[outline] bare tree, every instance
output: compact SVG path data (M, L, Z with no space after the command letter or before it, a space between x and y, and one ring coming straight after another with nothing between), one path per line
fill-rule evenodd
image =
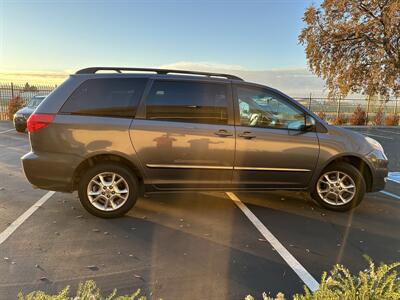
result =
M330 97L341 95L345 96L351 93L360 93L368 95L380 95L386 97L393 95L400 96L400 0L325 0L319 8L312 5L305 11L303 19L306 25L299 36L300 44L305 45L305 49L309 67L317 75L324 79L328 88Z

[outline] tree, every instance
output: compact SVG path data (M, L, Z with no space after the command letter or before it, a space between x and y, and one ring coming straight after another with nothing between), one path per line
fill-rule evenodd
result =
M29 85L29 83L27 82L24 87L24 92L35 92L37 91L37 87L33 85Z
M360 93L368 95L380 95L386 97L394 95L400 96L400 0L324 0L319 9L312 5L306 9L303 19L306 25L299 35L299 43L305 46L306 57L311 71L325 80L330 97L339 96L345 96L351 93Z

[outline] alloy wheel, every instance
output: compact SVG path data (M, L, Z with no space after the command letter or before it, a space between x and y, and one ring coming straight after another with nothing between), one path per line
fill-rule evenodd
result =
M347 174L341 171L331 171L323 174L319 179L317 183L317 192L320 198L327 203L331 205L338 206L344 205L352 201L356 194L356 186L354 180Z
M118 209L123 206L128 199L129 195L129 186L126 180L120 175L116 173L112 172L103 172L93 177L90 181L87 188L87 196L91 204L98 209L104 211L114 211Z

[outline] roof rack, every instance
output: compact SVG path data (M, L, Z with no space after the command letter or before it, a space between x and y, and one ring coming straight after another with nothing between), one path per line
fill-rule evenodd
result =
M108 70L112 71L116 71L118 73L123 73L120 71L135 71L150 72L154 72L160 74L166 75L170 73L182 74L197 75L201 75L209 77L223 77L229 79L235 80L239 80L243 81L243 79L239 77L233 75L220 73L200 72L194 71L178 70L168 69L146 68L127 68L121 67L123 68L117 67L91 67L89 68L85 68L80 70L75 73L78 74L94 74L98 71Z

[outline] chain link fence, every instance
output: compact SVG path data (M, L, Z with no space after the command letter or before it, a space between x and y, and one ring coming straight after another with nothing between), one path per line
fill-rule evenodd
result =
M360 106L362 110L366 112L366 120L365 125L374 124L375 117L378 113L382 113L382 120L384 120L386 115L390 114L400 116L400 99L392 99L384 101L372 97L368 98L359 98L333 99L313 97L293 97L304 106L316 113L327 121L331 122L340 115L345 118L345 123L349 123L351 116L358 106ZM36 95L47 95L57 86L51 85L36 85L7 83L0 83L0 120L7 120L8 116L7 112L9 103L12 98L19 97L25 103Z

